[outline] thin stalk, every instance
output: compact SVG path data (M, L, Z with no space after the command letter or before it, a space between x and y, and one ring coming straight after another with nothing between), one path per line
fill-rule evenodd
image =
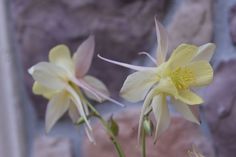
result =
M141 145L142 157L146 157L146 134L144 129L142 126L141 140Z
M94 112L94 116L96 116L100 121L103 126L106 130L110 137L110 139L114 146L117 152L119 157L125 157L125 155L117 139L113 133L110 129L108 124L103 118L89 102L88 104L89 108Z
M88 106L91 110L92 112L92 116L94 116L98 118L108 134L109 134L110 139L113 144L118 155L118 157L125 157L125 155L117 139L113 133L110 129L108 124L100 114L93 106L88 100L84 97L83 93L79 90L77 86L74 86L75 89L79 95L82 99L83 102L88 105Z

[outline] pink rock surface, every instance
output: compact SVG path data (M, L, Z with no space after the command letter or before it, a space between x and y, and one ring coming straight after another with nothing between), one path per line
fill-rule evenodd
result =
M33 155L33 157L73 157L72 146L72 144L70 140L66 138L59 138L43 136L39 136L41 137L36 138L34 142Z
M171 124L169 128L159 139L156 145L153 144L153 139L149 137L147 140L147 157L154 157L158 156L163 157L187 157L187 151L191 149L193 144L194 145L199 148L200 151L207 157L214 157L214 154L211 142L211 140L205 137L198 125L189 122L177 115L173 115L172 118ZM139 116L139 109L127 109L127 111L115 114L114 119L118 122L120 130L119 133L118 138L125 152L126 156L130 157L134 157L141 156L140 151L140 147L137 143L137 132ZM89 157L93 156L100 157L115 157L117 156L113 146L106 135L103 129L99 124L95 124L94 128L94 132L96 141L96 145L91 144L85 137L84 142L83 151L85 157Z

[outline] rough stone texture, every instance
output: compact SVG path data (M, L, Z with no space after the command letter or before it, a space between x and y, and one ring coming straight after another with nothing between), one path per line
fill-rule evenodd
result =
M236 44L236 4L232 6L229 12L229 26L231 38L233 43Z
M168 27L170 43L170 49L168 50L172 51L178 45L181 43L190 43L198 45L204 44L211 41L212 37L212 0L183 0L176 12L172 18L173 18Z
M194 145L207 157L214 157L214 154L211 142L202 133L198 125L196 125L185 120L177 115L174 115L172 118L171 124L167 132L162 135L159 139L156 145L153 144L153 139L148 137L147 146L147 157L154 157L158 156L163 157L187 157L187 151L191 149L192 145ZM119 133L118 138L125 152L126 156L131 157L135 157L140 156L140 148L137 142L137 133L139 114L139 110L131 108L124 112L114 114L114 119L118 122L120 130ZM85 139L83 152L85 157L97 156L98 157L115 157L117 156L115 151L107 136L106 136L102 127L97 124L94 127L95 132L94 132L97 145L94 145L88 142L87 138Z
M34 144L33 153L33 157L73 157L72 146L72 144L70 140L65 138L59 138L51 137L41 136L37 138L36 137Z
M17 42L19 43L19 49L24 67L25 74L24 75L28 91L31 91L32 79L26 72L29 67L38 62L47 59L49 49L58 44L63 43L69 45L72 50L75 50L80 43L90 34L95 34L96 38L96 52L106 57L128 63L134 60L138 52L143 51L148 51L151 47L151 41L154 24L154 16L157 15L159 19L163 15L164 9L167 3L167 0L95 0L74 0L70 1L64 0L12 0L12 12L14 19L17 38ZM128 71L128 70L100 60L95 56L90 73L96 76L105 82L111 91L113 96L119 91ZM39 108L43 106L38 104L45 103L40 100L42 99L31 95Z
M216 52L214 56L214 64L218 64L217 65L223 60L228 60L234 58L236 58L236 46L233 44L232 39L230 36L229 17L229 12L230 10L236 2L235 0L229 0L225 1L215 0L214 3L214 18L213 22L214 28L214 33L213 40L216 45Z
M204 109L206 118L213 136L214 142L217 148L218 153L220 157L235 157L236 151L236 125L235 127L236 119L236 81L235 83L236 77L236 59L227 61L220 64L216 71L214 82L209 87L207 91L206 100L206 105Z

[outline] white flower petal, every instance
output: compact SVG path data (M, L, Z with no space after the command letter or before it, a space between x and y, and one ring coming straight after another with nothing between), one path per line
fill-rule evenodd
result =
M213 70L210 64L206 61L195 61L197 62L193 62L187 66L185 67L187 68L192 72L195 78L195 79L191 85L192 86L200 87L203 86L210 84L210 83L213 79Z
M81 79L77 80L79 79L72 79L74 83L86 91L92 94L96 97L96 99L100 101L104 100L108 100L122 107L126 106L125 105L111 98L105 94L92 87L87 83L83 80Z
M125 107L125 105L108 96L98 91L96 93L101 97L105 98L104 99L114 103L114 104L118 105L122 107Z
M138 71L147 70L149 70L153 68L151 67L138 66L125 63L111 60L103 57L98 54L97 56L101 59L110 63L118 65L124 67L134 70Z
M92 128L87 118L87 116L85 112L84 108L79 96L77 94L74 90L74 89L69 86L65 86L65 87L68 92L69 94L70 92L71 98L71 99L76 106L79 112L80 115L82 115L80 116L84 118L85 122L86 123L88 128L91 130L92 130Z
M98 91L109 97L109 92L107 88L104 83L99 80L96 78L92 76L88 76L88 75L83 78L83 79L88 85L94 89L96 89L96 91ZM87 96L91 99L96 101L101 102L105 101L107 99L99 99L93 94L86 90L84 90L86 95Z
M199 121L198 120L192 112L188 105L180 101L175 99L175 98L170 99L172 100L172 105L178 113L179 113L186 119L192 122L196 123L200 125Z
M71 101L69 107L69 111L68 112L71 119L73 123L77 122L80 116L80 115L77 108L76 108L75 104Z
M33 76L34 80L38 82L44 86L45 87L52 90L60 90L64 88L64 82L56 77L51 73L47 73L40 71L35 71Z
M212 43L208 43L206 44L205 44L199 47L198 50L197 54L196 55L193 59L193 61L197 61L204 60L209 62L211 59L215 51L216 46L214 46L216 45Z
M141 132L143 125L143 123L144 117L147 112L147 110L149 110L153 97L158 94L156 90L156 88L152 88L154 89L151 89L149 93L147 95L144 101L141 112L139 121L138 136L138 142L140 142Z
M63 92L60 92L52 97L47 106L46 115L46 132L49 132L54 125L63 114L68 110L69 104L70 101L69 101L67 93Z
M75 64L76 72L76 76L79 78L83 76L87 73L89 69L93 58L95 46L95 41L94 36L89 36L78 48L76 52L73 57Z
M204 102L202 98L193 92L189 90L182 90L180 91L179 91L177 96L175 98L189 105L195 105L202 104Z
M97 100L102 101L102 98L99 96L98 95L94 90L95 89L93 89L82 79L78 79L74 77L75 78L71 78L71 81L74 82L74 83L85 91L89 92L91 94L95 97L96 97Z
M65 70L58 66L54 64L47 62L40 62L38 63L30 68L31 69L28 69L29 74L31 74L31 75L36 71L46 71L54 74L58 76L62 77L67 74Z
M155 17L156 34L157 36L157 61L158 65L162 64L165 60L168 49L168 34L165 29L160 22L159 23Z
M74 72L74 67L71 56L69 48L65 45L59 45L55 47L50 50L49 55L49 60L50 62L55 64L63 68L69 72L72 73Z
M84 90L86 90L92 94L99 100L104 100L102 99L110 101L122 107L126 106L125 105L111 98L105 94L92 87L84 81L82 80L78 80L81 82L78 82Z
M173 82L171 79L171 78L168 77L166 78L161 79L157 86L156 85L156 89L159 93L163 93L171 95L178 95L178 91Z
M166 102L166 97L163 95L158 95L154 97L151 105L153 110L154 115L156 119L156 128L155 133L154 140L156 143L157 138L169 127L170 121L170 117L167 103Z
M37 95L41 95L46 98L49 99L55 94L58 92L55 90L50 89L44 86L37 82L34 82L32 89L33 93Z
M91 131L89 128L85 127L85 131L90 142L93 142L91 143L96 144L95 139L93 135L92 129Z
M64 84L65 82L63 80L66 75L66 72L61 68L53 64L45 62L41 62L37 64L29 69L29 73L31 74L35 81L39 82L39 83L47 88L58 90L64 88Z
M198 48L196 46L187 44L182 44L178 46L173 52L168 61L168 65L171 70L172 68L172 70L182 66L184 66L190 62L197 53Z
M123 85L120 92L122 97L127 100L131 102L136 102L140 101L144 99L147 93L153 85L159 81L158 75L157 74L155 70L151 70L147 71L139 71L132 74L128 76Z

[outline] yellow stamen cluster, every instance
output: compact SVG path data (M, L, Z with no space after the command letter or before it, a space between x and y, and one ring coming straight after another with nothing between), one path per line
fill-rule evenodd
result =
M182 90L188 89L191 84L195 81L195 77L193 73L190 69L186 68L187 67L183 68L180 67L176 69L177 70L172 71L170 75L172 80L174 83L177 89Z

